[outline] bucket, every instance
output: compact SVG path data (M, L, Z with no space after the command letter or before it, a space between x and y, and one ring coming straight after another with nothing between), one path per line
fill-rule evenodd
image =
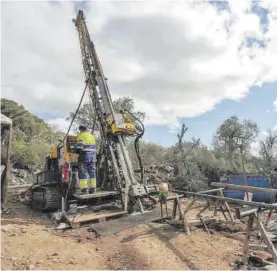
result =
M168 184L166 183L160 183L158 187L159 191L159 195L162 196L160 195L167 196L168 196Z

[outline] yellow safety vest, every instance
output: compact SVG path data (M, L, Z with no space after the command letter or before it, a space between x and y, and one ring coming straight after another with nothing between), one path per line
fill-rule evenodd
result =
M96 144L94 136L89 132L81 132L77 137L77 142L81 142L85 145L94 145Z

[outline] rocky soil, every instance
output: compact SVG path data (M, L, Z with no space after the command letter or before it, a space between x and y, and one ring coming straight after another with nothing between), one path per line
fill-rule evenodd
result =
M26 169L20 169L12 168L10 178L8 184L10 186L20 185L24 185L33 184L36 180L36 174L40 172L43 169L39 167L32 167L30 166L28 170Z
M26 206L14 200L17 190L11 189L9 193L7 206L12 210L12 214L1 216L1 230L2 252L1 258L2 270L139 270L187 270L212 269L219 270L242 269L240 265L245 231L245 224L233 226L223 222L222 227L209 225L210 234L201 227L192 227L190 236L185 235L183 231L167 224L151 223L136 226L131 229L124 230L116 235L98 238L86 228L62 231L55 230L56 224L47 218L47 214L35 213ZM189 214L189 221L194 220L198 210L192 210ZM211 216L212 211L207 210L202 216ZM259 257L265 258L269 255L258 254ZM189 203L184 200L184 208Z

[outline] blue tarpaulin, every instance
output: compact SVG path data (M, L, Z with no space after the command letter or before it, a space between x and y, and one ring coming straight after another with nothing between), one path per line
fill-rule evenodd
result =
M264 176L258 175L247 175L248 186L258 187L265 188L269 188L270 186L269 178ZM254 192L253 195L252 201L272 203L276 201L276 194L274 193L262 192ZM244 195L246 193L243 191L238 190L226 189L224 192L224 196L227 197L237 199L244 199ZM229 183L237 185L245 185L245 183L243 175L232 175L227 177L227 183ZM273 180L273 184L272 188L276 188L277 182L277 176L274 176Z

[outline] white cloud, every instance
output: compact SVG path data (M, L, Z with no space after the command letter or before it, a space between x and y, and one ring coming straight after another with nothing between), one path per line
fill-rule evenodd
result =
M47 123L53 126L58 130L62 132L66 133L69 127L70 123L70 121L68 121L64 118L55 118L57 119L52 119L46 120ZM73 128L71 131L72 132Z
M91 37L94 41L113 97L128 95L135 98L137 108L148 113L147 124L164 124L172 128L178 126L178 117L193 117L213 109L215 105L224 99L238 100L246 96L250 87L267 82L274 82L277 78L277 32L276 1L264 1L260 4L269 9L268 32L263 33L259 18L256 14L250 13L251 1L230 1L231 12L218 10L213 6L204 2L137 2L133 2L87 2L86 18ZM76 16L73 2L30 2L3 2L2 7L2 96L19 102L31 110L43 114L48 112L58 115L57 124L65 125L60 118L76 108L84 85L84 77L81 64L81 57L77 32L71 20ZM263 48L255 46L248 48L246 44L246 38L256 38L261 40L267 45Z
M276 98L273 103L274 107L274 110L277 111L277 98Z

